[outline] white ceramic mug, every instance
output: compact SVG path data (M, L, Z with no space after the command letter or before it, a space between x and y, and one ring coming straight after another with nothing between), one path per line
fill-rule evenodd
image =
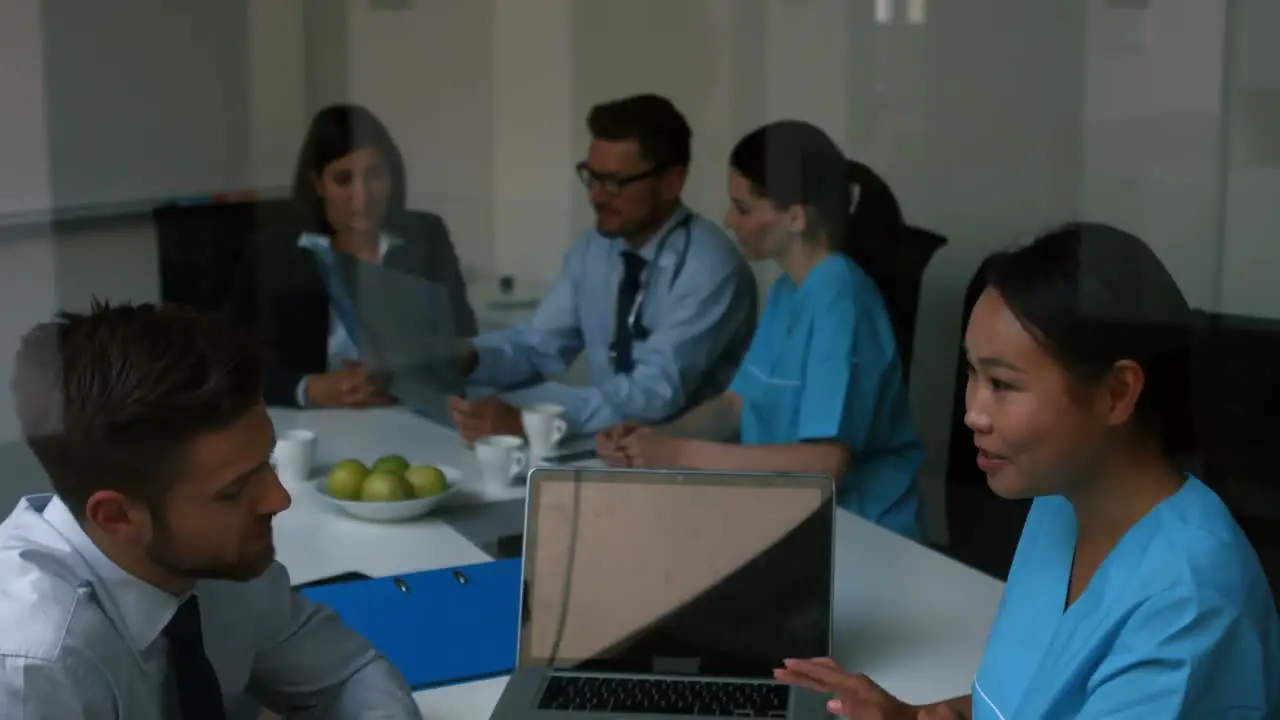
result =
M285 431L277 439L272 455L273 464L280 479L287 484L299 484L309 480L316 453L316 436L313 431L302 429Z
M527 457L523 449L524 442L521 438L511 435L494 435L480 438L475 443L475 451L484 484L487 488L500 489L508 487L512 484L512 479L526 467Z
M562 416L566 409L560 405L547 403L534 405L523 409L521 416L524 429L529 442L530 460L535 462L552 454L559 443L567 433L567 425Z

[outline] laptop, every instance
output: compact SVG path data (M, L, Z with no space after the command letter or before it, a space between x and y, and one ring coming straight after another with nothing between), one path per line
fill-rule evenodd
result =
M360 260L350 255L338 254L339 274L360 326L360 360L376 377L390 395L407 407L432 420L449 425L447 402L450 396L463 394L465 385L457 363L458 337L454 326L452 301L447 287L404 272Z
M776 683L772 674L785 658L830 656L832 631L834 496L832 479L819 476L574 468L537 468L530 472L523 551L524 593L516 667L490 720L626 720L724 717L805 720L828 717L823 694Z

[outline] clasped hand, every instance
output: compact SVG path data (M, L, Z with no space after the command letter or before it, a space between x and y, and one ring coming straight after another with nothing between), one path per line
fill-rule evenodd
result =
M382 387L379 379L359 362L344 360L342 369L322 374L310 376L306 381L305 392L307 404L319 407L370 407L390 404L392 400Z
M686 439L667 434L660 429L631 422L624 422L605 429L596 435L596 454L612 467L653 468L671 468L682 467L683 453L687 443Z

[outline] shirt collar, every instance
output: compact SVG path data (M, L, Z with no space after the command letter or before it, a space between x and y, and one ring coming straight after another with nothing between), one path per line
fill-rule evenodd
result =
M639 251L633 251L649 263L653 262L658 252L660 247L664 245L663 240L673 233L678 225L690 220L691 211L682 202L671 215L653 235L651 239ZM615 238L615 242L619 251L629 250L629 246L623 238ZM670 247L671 241L667 241L666 246Z
M67 540L74 550L84 558L94 576L90 580L99 596L114 606L134 649L141 651L150 646L160 635L186 596L176 597L127 573L107 557L92 541L60 498L54 496L45 507L42 513L44 520Z
M305 232L300 235L297 243L298 247L315 251L319 248L331 250L331 238L327 235L317 233ZM397 247L402 244L402 239L384 232L379 234L378 263L383 262L388 251L392 248Z

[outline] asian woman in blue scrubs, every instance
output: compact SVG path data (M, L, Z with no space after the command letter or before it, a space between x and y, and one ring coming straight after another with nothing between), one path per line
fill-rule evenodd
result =
M989 720L1020 718L1129 719L1280 718L1280 619L1258 558L1222 500L1198 478L1178 471L1174 458L1190 447L1190 309L1173 279L1148 246L1132 235L1101 225L1072 225L1050 232L1027 247L989 259L985 289L972 312L964 344L970 368L966 397L966 423L973 432L977 460L994 491L1005 498L1034 498L971 694L920 709L898 701L866 677L847 673L829 660L788 660L778 672L780 679L832 693L837 714L860 718L967 718Z
M750 347L728 391L669 425L658 428L621 425L602 432L596 445L600 455L613 464L626 466L825 474L837 479L839 504L853 512L912 539L919 539L917 477L924 454L910 417L891 321L875 282L843 251L851 243L893 242L904 226L898 205L886 183L865 165L849 161L823 131L805 122L785 121L763 126L743 138L732 151L729 166L730 209L725 221L749 260L773 259L784 272L773 285Z

